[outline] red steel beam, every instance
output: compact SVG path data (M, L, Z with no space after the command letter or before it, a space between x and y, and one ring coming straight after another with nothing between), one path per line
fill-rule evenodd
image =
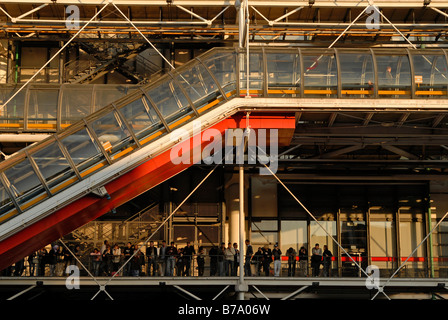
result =
M172 164L170 157L170 149L142 164L105 185L111 199L102 198L89 194L71 203L4 240L0 244L0 270L4 269L22 258L56 240L87 223L118 207L193 165L191 160L189 164ZM279 129L279 145L289 145L295 129L295 114L273 114L261 113L250 115L249 126L254 129ZM246 115L237 114L211 127L220 131L223 136L227 128L246 128ZM195 141L201 143L201 150L210 142L191 138L182 142L192 150L195 146Z

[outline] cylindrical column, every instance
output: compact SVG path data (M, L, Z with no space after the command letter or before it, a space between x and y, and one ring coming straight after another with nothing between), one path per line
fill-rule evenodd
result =
M240 251L239 255L240 259L239 264L239 285L238 300L244 300L245 291L244 276L244 255L245 245L244 236L245 224L244 201L244 196L245 192L244 187L244 167L240 165L239 170L239 243Z
M239 215L240 211L239 206L240 199L239 198L239 192L238 183L233 183L235 184L230 185L227 190L227 194L228 200L226 210L227 208L227 215L229 219L228 222L228 238L224 240L232 243L237 243L239 240Z

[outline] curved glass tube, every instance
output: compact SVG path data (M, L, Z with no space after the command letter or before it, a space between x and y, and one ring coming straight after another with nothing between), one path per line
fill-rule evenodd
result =
M245 54L231 48L216 48L189 62L153 83L144 86L102 85L31 85L23 90L0 111L0 128L56 131L53 137L20 151L0 164L0 223L24 211L93 174L122 159L140 148L234 97L246 96L248 88L250 96L270 98L315 98L320 99L343 98L410 99L447 99L448 77L447 55L444 50L407 51L402 49L392 49L387 51L380 49L319 50L304 48L251 48L249 69L246 65ZM18 88L14 86L0 86L0 103L5 102Z

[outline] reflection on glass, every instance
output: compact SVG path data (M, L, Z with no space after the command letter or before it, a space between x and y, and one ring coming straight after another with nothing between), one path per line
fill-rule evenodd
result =
M395 260L396 254L396 242L395 223L392 221L370 221L370 244L372 264L377 265L379 268L382 276L392 275L393 271L397 264Z
M268 84L268 92L269 96L274 96L281 95L281 97L296 97L300 92L300 79L301 75L300 70L300 58L299 54L287 53L266 53Z
M235 52L218 52L203 62L206 65L217 80L219 84L226 94L228 93L235 92L236 88L236 56Z
M310 244L313 248L317 242L322 249L324 245L328 245L329 249L333 254L333 256L336 256L337 250L336 244L334 242L331 238L330 235L336 239L337 235L336 230L336 221L319 221L319 225L316 221L310 221ZM328 234L323 230L325 229L328 233Z
M304 92L306 97L337 97L337 69L336 60L334 55L321 54L321 55L316 54L316 55L303 55L304 65Z
M307 221L296 221L282 220L281 223L280 241L281 245L281 250L284 254L291 246L298 254L300 247L305 246L303 247L308 248L307 237Z
M162 83L154 88L149 90L148 94L156 105L165 119L167 123L170 123L184 115L192 111L187 99L183 93L178 85L171 80Z
M93 86L79 85L65 85L61 87L62 102L61 107L61 124L70 124L75 122L89 115L92 111L92 94Z
M160 126L161 122L154 109L151 107L147 101L146 106L142 100L142 96L140 98L124 106L120 110L124 117L135 133L138 138L140 138L152 132Z
M130 88L134 86L114 85L95 85L94 89L93 104L93 112L94 112L118 100L127 94L128 94Z
M130 134L125 125L121 120L116 112L111 112L94 121L91 124L91 128L93 129L104 149L112 154L124 150L128 146Z
M261 96L263 93L263 58L261 53L249 53L249 94L252 96ZM247 81L247 76L246 59L244 59L241 67L240 76L240 80L241 94L246 95Z
M443 98L447 96L448 74L448 69L446 60L444 55L433 55L426 54L422 55L414 55L413 57L414 71L416 87L416 97L433 98Z
M60 190L60 188L51 191L51 189L65 181L74 175L74 173L65 157L56 142L51 144L34 153L32 156L41 173L52 193Z
M24 122L24 109L26 90L21 90L6 106L0 110L0 123L8 124L8 127L17 128L23 128ZM16 87L8 87L0 89L0 104L2 104L9 100L18 89L20 88Z
M401 258L406 259L421 242L425 235L425 224L421 221L400 221L400 240ZM400 276L407 277L424 277L426 274L426 254L426 246L421 245L408 261L405 268L400 272Z
M406 55L376 55L378 74L378 93L380 97L409 98L411 95L411 73L409 59Z
M366 223L363 221L341 221L341 245L354 260L364 269L365 269L368 263L367 258L367 234ZM342 255L342 276L361 276L361 271L351 259L344 252Z
M436 273L440 278L444 278L448 277L448 233L448 221L442 221L434 233L434 236L432 237L434 249L434 261L433 265L435 270L438 270L438 274ZM433 227L438 221L433 220Z
M81 173L99 162L103 159L101 152L85 128L61 139L62 143L69 153L73 161Z
M343 97L357 98L372 97L373 93L375 80L374 76L373 61L372 56L369 54L341 53L339 55L341 74L341 85L342 83L341 92Z
M1 183L0 185L0 217L5 213L6 213L14 208L14 206L5 188Z
M40 195L45 193L44 189L39 180L33 169L29 160L27 158L17 163L12 167L4 171L5 174L10 184L10 188L19 204L24 204Z
M34 89L30 90L28 107L28 123L31 128L46 129L51 129L56 127L57 110L59 90L52 90Z
M198 110L202 107L210 102L215 100L220 94L217 86L215 82L205 68L200 64L198 64L177 76L176 79L180 84L192 101L194 105Z

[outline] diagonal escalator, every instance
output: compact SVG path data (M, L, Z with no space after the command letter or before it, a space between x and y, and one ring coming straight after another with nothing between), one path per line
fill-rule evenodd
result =
M40 142L20 151L0 164L0 270L21 258L121 205L193 165L193 160L178 164L173 164L171 151L174 145L184 146L185 150L203 149L209 141L203 141L200 131L211 128L223 136L227 128L244 128L246 124L246 115L240 112L247 107L250 99L240 99L245 94L243 80L240 81L239 55L235 49L220 49L212 50L164 76L157 81L136 90L76 123ZM266 129L273 128L283 130L280 136L288 145L295 128L294 113L277 112L257 107L251 116L253 129ZM181 139L175 129L183 129L189 136ZM198 135L197 124L194 120L199 120L201 125ZM253 86L257 85L259 78L253 78Z

